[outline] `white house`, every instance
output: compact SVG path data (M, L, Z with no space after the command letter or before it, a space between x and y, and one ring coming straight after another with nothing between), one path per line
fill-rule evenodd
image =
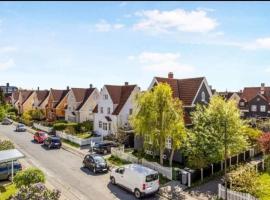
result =
M99 97L99 92L96 88L92 88L92 85L90 85L90 88L71 88L71 89L68 94L67 101L67 108L65 112L65 120L78 123L89 120L93 122L93 111L97 104L97 101Z
M117 133L118 129L129 125L128 120L133 111L134 106L135 108L134 99L135 95L140 92L140 88L136 85L129 85L126 81L125 85L120 86L114 85L104 85L100 93L100 97L97 105L94 111L94 129L96 133L105 136L109 134L113 134Z

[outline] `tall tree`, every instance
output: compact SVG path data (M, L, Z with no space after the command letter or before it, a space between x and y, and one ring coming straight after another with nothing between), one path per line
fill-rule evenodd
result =
M149 139L144 141L144 145L159 150L160 165L163 165L163 157L164 151L166 147L166 140L169 136L172 142L171 157L173 157L173 154L176 148L180 146L181 142L178 141L183 137L178 135L184 134L183 118L181 102L173 99L171 87L167 84L158 84L153 90L145 92L139 96L136 100L137 109L131 118L131 123L136 133L142 136ZM150 139L151 143L149 144Z
M226 132L227 136L226 141L228 148L228 156L234 155L247 148L248 144L248 139L245 131L243 131L243 127L245 126L244 121L240 119L240 113L234 101L226 101L221 97L216 95L212 97L208 106L198 105L196 109L192 114L192 121L194 126L191 132L190 130L188 149L187 153L189 158L188 161L191 166L194 167L200 168L212 163L217 162L224 159L225 145L225 138L224 134L226 125Z

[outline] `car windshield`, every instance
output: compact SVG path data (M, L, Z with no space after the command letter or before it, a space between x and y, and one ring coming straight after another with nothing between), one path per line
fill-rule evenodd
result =
M52 142L59 143L60 141L60 139L58 138L54 138L53 137Z
M104 163L106 161L100 156L95 156L94 159L96 163Z
M158 174L156 173L157 174L153 174L146 176L146 182L151 182L157 180L158 180Z
M24 127L24 125L23 124L19 124L18 127Z
M38 134L42 137L46 135L45 133L40 133Z

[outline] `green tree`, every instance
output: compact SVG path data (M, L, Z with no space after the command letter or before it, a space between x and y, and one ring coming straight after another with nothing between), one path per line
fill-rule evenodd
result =
M0 106L3 105L5 105L5 101L4 94L1 88L0 89Z
M1 141L0 139L0 151L14 149L15 148L13 143L11 141L7 140L3 140Z
M40 182L45 183L45 176L43 172L40 169L36 168L28 168L28 169L21 171L16 174L14 178L14 182L17 188L20 188L22 186L29 186L31 184L38 183Z
M166 139L171 137L172 145L171 157L173 157L174 150L179 147L181 143L179 140L182 139L182 134L184 134L183 115L182 107L179 101L173 99L171 87L167 84L159 84L152 90L144 93L138 96L136 100L137 110L133 114L131 118L131 123L136 133L141 136L145 139L144 146L159 150L159 154L160 164L163 165L163 157L164 151L166 147ZM149 144L149 140L146 140L146 138L150 138L151 144Z
M194 126L189 133L189 142L187 146L187 150L188 160L189 165L193 167L200 168L207 166L207 165L224 159L224 155L225 149L224 145L225 139L224 135L226 126L228 152L228 156L232 156L247 148L248 146L248 139L246 133L243 129L245 125L244 121L240 119L240 113L234 101L226 101L221 97L216 95L212 97L208 106L198 105L196 109L192 114L192 121Z

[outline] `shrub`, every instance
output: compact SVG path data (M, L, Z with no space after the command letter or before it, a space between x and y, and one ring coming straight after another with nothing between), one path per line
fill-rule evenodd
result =
M24 200L28 199L33 200L58 200L60 197L60 191L58 190L51 190L47 189L43 183L37 183L27 186L22 186L19 190L12 198L12 200Z
M33 121L34 120L38 120L39 121L44 119L45 118L45 114L44 111L37 109L33 110L30 110L29 113Z
M56 130L60 131L65 130L65 129L67 125L66 123L55 123L54 125L53 123L53 128Z
M263 134L259 137L258 142L262 151L268 154L269 152L270 154L270 133L268 132Z
M32 118L29 112L24 112L21 118L21 122L27 125L27 126L31 126L32 124Z
M11 141L7 140L2 140L4 141L0 141L0 151L6 150L13 149L15 148L13 143Z
M265 161L264 165L265 163L265 169L270 175L270 155L266 155L264 158L264 163Z
M23 186L30 186L28 185L41 182L44 183L45 181L45 176L43 172L39 169L35 168L28 168L27 170L21 171L16 174L14 178L14 182L17 188L19 188Z
M15 113L16 116L18 114L18 110L14 107L9 107L7 110L8 113Z

